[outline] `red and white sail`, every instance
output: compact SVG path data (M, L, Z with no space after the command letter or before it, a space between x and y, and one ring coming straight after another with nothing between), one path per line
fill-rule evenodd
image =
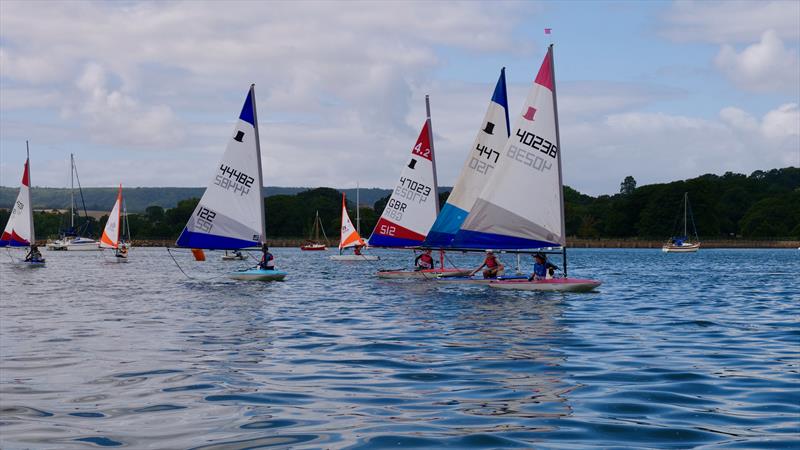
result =
M29 157L25 163L22 179L18 196L13 206L10 217L0 239L0 247L10 246L15 247L22 247L29 246L35 242L32 207L31 203L30 188Z
M407 247L421 245L438 215L438 190L436 184L434 151L431 144L430 121L426 121L389 200L369 239L370 246L391 247Z
M552 46L551 46L529 91L522 112L516 119L511 132L492 173L458 233L452 245L485 248L522 249L565 245L561 168L561 154L558 142L557 116Z
M100 240L100 246L104 248L111 248L115 249L119 247L119 243L121 231L121 216L122 194L122 188L120 184L118 191L118 195L115 203L112 209Z
M351 247L358 246L363 246L367 244L361 237L352 222L347 211L346 204L345 195L343 192L342 197L342 220L339 248L340 250Z

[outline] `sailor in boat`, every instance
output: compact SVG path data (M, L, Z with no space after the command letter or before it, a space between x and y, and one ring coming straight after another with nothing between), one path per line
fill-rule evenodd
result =
M119 246L116 252L115 256L119 258L127 258L128 256L128 251L127 246L121 246L123 245Z
M358 255L356 256L362 255L362 250L364 246L362 245L356 245L353 250L354 251L354 255Z
M243 255L240 250L238 250L238 249L234 251L234 257L239 259L242 260L244 259Z
M483 268L486 267L486 268L483 272L484 279L496 278L503 273L504 267L497 257L494 255L493 250L486 250L486 256L481 266L477 268L470 273L470 276L472 276Z
M547 260L545 255L541 253L534 254L535 263L533 272L527 281L541 280L546 279L552 279L555 271L559 268Z
M428 270L434 268L434 260L431 254L431 249L426 249L423 253L416 257L414 263L415 267L415 271Z
M262 258L258 265L261 270L275 270L274 261L274 256L270 253L267 245L263 243L262 248L262 254L263 252Z
M30 249L24 260L26 262L42 262L43 260L41 253L36 245L31 245Z

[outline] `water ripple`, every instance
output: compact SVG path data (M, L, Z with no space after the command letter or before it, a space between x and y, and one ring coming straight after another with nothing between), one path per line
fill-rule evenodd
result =
M241 283L215 277L238 264L222 262L214 251L205 263L192 262L188 253L176 255L196 280L186 280L163 249L134 249L129 265L105 264L103 254L49 253L47 269L23 272L0 263L0 448L82 449L96 447L230 449L265 448L688 448L800 448L800 288L798 251L704 250L695 255L666 255L654 250L575 250L569 262L576 275L605 281L599 292L586 295L503 291L431 282L378 280L371 273L378 267L401 267L409 262L408 252L381 251L381 264L341 264L291 249L276 249L277 263L290 272L286 283ZM461 267L477 266L477 256L449 255ZM78 266L82 269L81 283L70 283Z

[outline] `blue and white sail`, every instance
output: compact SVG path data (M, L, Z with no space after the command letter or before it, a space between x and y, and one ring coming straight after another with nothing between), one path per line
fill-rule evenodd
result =
M446 247L450 245L493 172L510 134L505 69L504 67L501 72L485 115L464 165L451 193L423 243L427 247Z
M254 88L251 86L223 157L217 165L211 180L192 215L177 241L176 246L206 249L237 249L258 246L264 241L264 207L262 195L262 179Z
M517 117L511 133L488 180L451 245L460 248L529 249L565 245L564 215L561 170L561 154L559 142L552 45L550 47L525 101L521 114Z

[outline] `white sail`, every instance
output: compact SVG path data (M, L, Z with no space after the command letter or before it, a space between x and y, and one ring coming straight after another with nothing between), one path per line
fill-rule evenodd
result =
M503 67L485 115L464 165L451 193L422 245L430 247L445 247L450 245L491 175L509 136L509 127L507 93L505 78L505 69Z
M214 249L237 249L258 246L263 241L264 219L264 209L261 189L262 181L255 109L254 88L251 86L230 141L202 197L177 242L177 246L184 247Z
M424 125L390 198L369 239L369 246L394 247L404 247L421 245L434 222L438 212L438 204L434 157L430 134L430 123L428 119Z
M346 248L365 245L365 243L354 226L347 211L346 204L345 195L343 192L342 197L342 219L339 249L341 250Z
M29 157L25 163L20 189L16 200L14 204L8 221L0 239L0 247L10 246L15 247L22 247L29 246L35 242L35 236L33 224L33 217L30 193Z
M551 46L528 94L522 112L511 129L511 135L503 149L492 175L474 205L452 245L458 247L497 248L515 249L563 246L565 242L560 157L557 130L557 114L555 100L555 87Z
M102 235L100 241L100 246L104 248L111 248L116 249L119 245L119 241L121 230L121 215L122 193L122 188L120 184L118 191L118 195L107 221Z

